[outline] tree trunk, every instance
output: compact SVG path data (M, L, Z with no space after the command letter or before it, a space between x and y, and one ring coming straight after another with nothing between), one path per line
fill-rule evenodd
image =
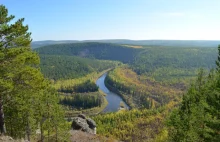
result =
M3 136L6 132L6 130L4 122L4 116L3 105L3 101L1 96L0 99L0 131Z
M57 126L55 127L56 131L56 142L58 142L58 133L57 128L58 130Z
M44 134L43 127L43 122L42 121L44 120L41 120L40 125L41 138L41 142L44 142L44 135L43 132Z
M30 133L31 130L29 122L29 114L27 117L27 124L26 131L28 142L30 142L30 138L31 132Z

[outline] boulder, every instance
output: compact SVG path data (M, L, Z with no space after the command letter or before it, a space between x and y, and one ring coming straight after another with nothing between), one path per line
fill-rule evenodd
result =
M87 118L86 120L86 116L82 114L81 114L79 115L77 116L79 117L74 117L72 123L72 129L75 130L80 130L84 132L87 132L92 134L96 134L96 125L95 121L90 118Z
M86 120L79 117L74 117L73 120L72 124L72 128L75 130L85 129L90 126L88 125Z

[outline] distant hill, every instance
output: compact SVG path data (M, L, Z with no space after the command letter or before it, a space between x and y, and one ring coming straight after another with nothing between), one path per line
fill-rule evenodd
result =
M112 40L95 40L96 42L107 43L123 44L140 45L160 46L164 46L179 47L217 47L220 43L220 41L202 40L134 40L118 39L114 39ZM89 41L88 39L87 43Z
M40 47L48 45L56 44L71 43L77 43L80 41L74 40L62 40L58 41L50 40L45 40L43 41L34 41L31 43L31 47L34 49Z
M35 49L39 54L50 55L61 55L76 56L80 57L93 59L110 60L120 61L126 63L132 62L134 59L136 54L143 50L142 48L134 48L126 46L124 46L116 44L104 43L91 42L87 42L85 43L69 43L61 44L49 45Z
M36 48L41 47L47 45L57 44L66 43L75 43L92 42L108 43L119 44L123 44L140 45L144 45L159 46L163 46L180 47L217 47L220 43L220 41L218 40L136 40L118 39L109 39L105 40L86 40L82 41L74 40L64 40L56 41L52 40L40 41L36 41L32 42L32 48Z

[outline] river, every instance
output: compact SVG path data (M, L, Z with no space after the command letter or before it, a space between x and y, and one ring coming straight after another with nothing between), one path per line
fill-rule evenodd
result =
M105 85L104 81L107 75L107 73L103 74L96 82L96 84L99 88L101 90L106 94L106 98L108 102L108 104L104 110L102 111L105 112L114 112L118 111L120 106L120 102L123 102L124 103L126 108L128 109L129 107L122 99L120 96L108 90L108 89Z

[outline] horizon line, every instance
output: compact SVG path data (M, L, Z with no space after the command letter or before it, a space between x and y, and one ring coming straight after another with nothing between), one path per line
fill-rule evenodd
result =
M44 41L93 41L104 40L102 41L107 40L123 40L138 41L220 41L220 39L85 39L83 40L71 39L55 40L49 39L51 40L47 39L49 40L34 40L31 42Z

